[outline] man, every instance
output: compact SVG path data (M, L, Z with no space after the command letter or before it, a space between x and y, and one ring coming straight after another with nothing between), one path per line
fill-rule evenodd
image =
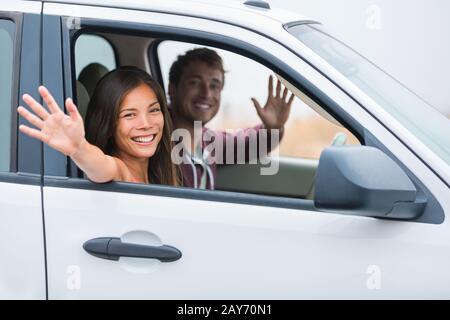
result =
M276 94L273 96L273 80L271 75L269 79L269 93L266 103L263 108L256 99L251 98L262 123L255 127L242 130L236 134L232 134L224 132L213 132L204 126L216 115L219 110L221 99L221 93L225 83L225 73L221 57L213 50L205 48L197 48L189 51L178 57L171 67L169 74L169 85L170 109L174 126L174 133L178 129L183 129L188 132L187 136L190 141L183 141L184 146L188 149L181 167L184 186L206 189L214 189L214 183L216 176L216 165L224 163L216 161L218 155L208 153L208 142L219 142L223 147L221 160L226 158L226 144L231 140L237 147L239 138L245 145L245 162L251 160L250 152L251 144L251 135L261 132L265 128L270 133L272 129L277 129L281 135L284 129L284 125L288 118L294 95L292 94L288 99L288 92L286 88L281 93L281 82L277 81ZM268 152L275 146L268 142L267 148ZM237 160L236 147L234 151L233 158ZM205 137L214 136L214 140ZM259 134L256 139L261 139Z

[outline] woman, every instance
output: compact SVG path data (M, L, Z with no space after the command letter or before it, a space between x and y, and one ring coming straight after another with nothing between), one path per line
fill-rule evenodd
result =
M170 139L171 129L170 118L162 89L146 72L134 67L120 67L104 76L99 82L90 101L86 117L86 135L82 118L70 97L66 101L66 108L69 115L64 114L46 88L39 86L39 92L48 107L50 113L27 93L22 98L35 113L34 114L19 105L18 113L39 129L34 129L24 125L18 127L23 133L40 140L71 158L90 180L100 183L111 181L180 185L178 170L172 162L170 155L173 146Z

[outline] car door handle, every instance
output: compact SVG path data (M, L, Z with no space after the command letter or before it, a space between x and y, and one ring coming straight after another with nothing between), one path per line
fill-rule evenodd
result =
M121 257L148 258L160 260L162 262L171 262L180 259L182 255L179 250L171 246L166 245L158 246L153 246L122 242L120 238L106 237L100 237L102 238L97 238L86 241L83 245L84 250L90 254L97 257L117 261Z

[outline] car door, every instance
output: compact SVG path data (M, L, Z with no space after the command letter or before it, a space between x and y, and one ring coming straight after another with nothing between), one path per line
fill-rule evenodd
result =
M94 184L86 180L66 176L70 163L63 157L52 155L45 149L44 205L48 272L48 293L50 299L100 298L205 299L378 298L450 297L450 280L447 269L450 264L450 256L444 254L450 245L448 221L396 221L320 212L310 200L161 186L123 183ZM44 83L67 96L71 95L73 82L71 54L73 37L85 29L90 31L119 29L123 32L135 32L187 38L240 50L280 71L302 90L308 90L314 98L321 101L345 122L363 135L365 143L375 145L400 162L409 175L411 171L428 192L436 212L449 212L448 204L443 201L448 194L448 187L422 162L378 121L322 74L281 44L260 34L233 25L204 19L138 10L45 3L44 8L44 30L62 30L62 34L45 38L54 45L44 45L44 57L63 67L56 72L43 68ZM112 256L107 254L108 245L117 253L135 253L140 250L149 259ZM71 30L66 22L77 19L78 27ZM62 105L63 95L57 95L58 102Z
M21 118L18 122L16 110L22 94L35 91L39 83L40 35L39 31L41 3L25 3L25 1L5 1L0 6L0 41L1 45L0 60L0 107L2 115L0 123L0 250L0 299L46 299L46 278L41 186L41 151L39 143L18 133L17 123L24 123Z

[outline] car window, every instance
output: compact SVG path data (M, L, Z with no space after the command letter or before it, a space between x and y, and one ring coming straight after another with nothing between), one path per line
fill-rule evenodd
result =
M98 63L103 65L109 70L116 68L116 63L114 51L111 45L107 40L100 36L87 34L82 34L77 40L75 44L75 56L76 76L77 80L82 70L87 66L92 63Z
M11 148L11 125L12 95L13 73L14 43L13 39L14 35L14 22L7 20L0 20L0 42L1 46L0 55L0 106L2 113L2 117L0 117L0 171L9 171L10 166Z
M222 92L221 105L218 113L212 121L207 124L208 128L222 130L244 128L253 126L261 122L250 99L254 97L263 105L267 99L268 85L268 78L274 72L255 61L232 52L215 48L210 48L217 51L223 59L225 68L225 86ZM346 129L336 125L325 119L304 103L300 99L296 98L293 103L289 119L285 126L285 132L278 151L280 156L311 159L319 159L322 150L330 146L335 140L343 138L342 134L346 135L346 144L359 144L358 140ZM172 64L180 54L199 46L189 43L173 41L164 41L158 45L158 53L165 89L167 91L169 71Z
M334 124L317 113L297 97L293 103L289 119L285 126L280 145L272 149L270 157L265 157L258 144L251 136L259 131L248 131L250 147L246 151L236 145L235 160L229 161L227 152L227 159L217 159L217 176L208 169L199 173L187 170L188 162L171 160L179 166L183 174L183 186L187 187L211 189L277 196L283 196L308 200L312 199L314 188L314 177L321 152L332 144L359 144L358 140L345 128ZM111 33L104 33L98 37L91 34L85 34L77 38L75 43L76 89L77 104L81 114L85 117L89 99L97 81L106 69L116 65L104 63L108 60L92 53L105 44L113 43L117 56L121 58L117 65L133 65L155 75L162 83L170 106L168 84L169 70L176 58L190 49L205 46L192 43L162 39ZM268 87L269 77L275 73L262 63L229 50L210 47L222 57L225 70L225 85L221 95L219 112L212 121L208 122L207 127L216 131L234 133L236 129L250 128L262 124L251 98L254 97L263 107L268 97ZM204 150L195 150L192 158L195 162L199 153L205 161ZM90 45L85 43L82 51L79 42L86 40L92 41ZM242 152L250 152L244 157L252 160L242 160ZM179 141L176 137L182 130L172 136L172 141ZM94 63L93 71L85 72ZM111 59L114 52L112 47L109 51ZM146 60L143 50L147 50L148 55ZM83 177L82 173L78 170L77 177ZM103 44L94 41L102 38ZM79 59L84 59L85 63L79 64ZM224 163L237 165L222 166ZM129 50L132 43L134 50Z
M87 111L88 104L98 82L106 73L116 68L117 65L114 50L111 44L104 38L102 36L90 34L81 34L76 40L75 45L76 95L75 97L77 105L81 114L84 118Z

